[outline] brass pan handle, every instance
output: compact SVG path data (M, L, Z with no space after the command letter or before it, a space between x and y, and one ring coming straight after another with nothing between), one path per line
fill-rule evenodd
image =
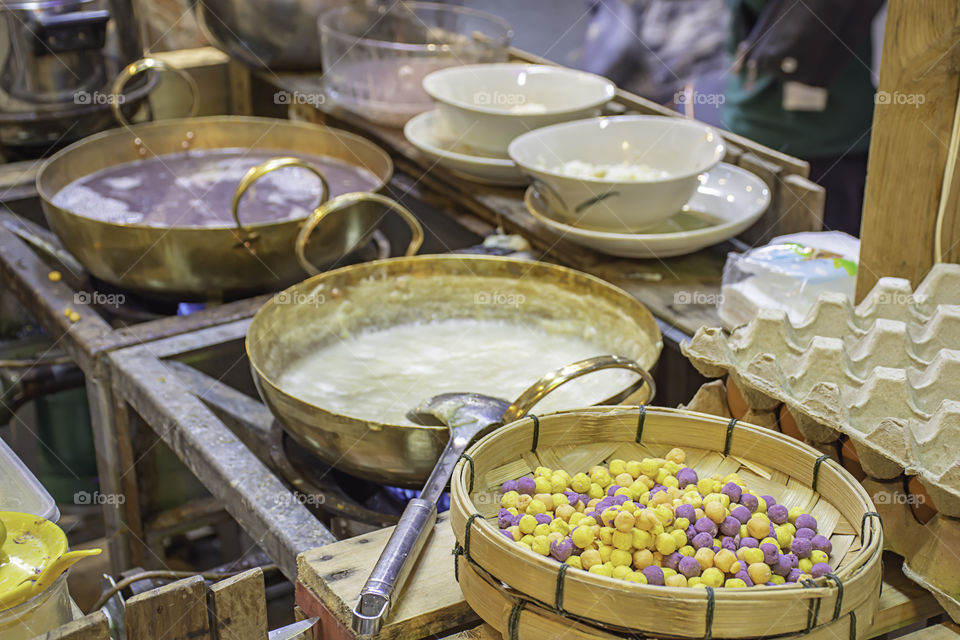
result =
M635 372L640 376L630 387L603 402L602 404L617 404L641 388L646 383L650 392L645 404L649 404L656 395L656 384L649 372L636 362L624 357L612 355L606 355L587 359L568 365L549 373L523 392L504 412L501 423L507 424L523 417L542 399L557 388L574 379L593 372L605 369L620 368Z
M239 182L232 199L231 207L232 215L237 227L238 247L251 248L251 243L256 239L257 234L246 229L241 222L239 216L239 205L243 196L252 184L264 176L281 168L288 167L296 167L308 170L319 178L321 183L321 196L318 204L323 205L329 197L330 193L329 184L319 169L295 157L277 157L268 160L249 169Z
M424 237L423 229L413 213L401 204L390 198L376 193L360 192L353 192L340 195L325 203L320 205L305 221L296 240L295 249L298 260L303 269L310 275L317 275L321 271L310 263L306 256L306 246L311 234L323 219L356 203L367 201L382 204L402 217L410 228L412 236L404 255L409 256L415 255L423 243Z
M187 117L193 117L197 115L199 108L199 90L196 82L191 75L183 70L157 59L146 57L131 63L125 66L115 79L111 88L111 98L110 102L113 113L117 121L123 126L127 126L131 124L123 114L121 109L123 101L118 98L125 85L134 77L148 70L154 70L158 72L171 71L178 75L187 84L191 94L191 107Z

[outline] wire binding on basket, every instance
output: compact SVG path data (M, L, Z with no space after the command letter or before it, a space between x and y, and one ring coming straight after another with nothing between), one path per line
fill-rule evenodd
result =
M857 640L856 635L857 622L857 618L855 612L851 610L850 615L851 619L850 636L850 640Z
M871 527L871 537L869 541L865 541L866 526L868 518L875 517L882 528L882 519L879 513L870 511L863 514L861 525L861 543L865 546L872 542L873 530Z
M811 487L814 491L818 491L819 472L821 464L825 461L831 459L829 455L825 454L817 458L814 463L813 472L813 477Z
M471 526L474 520L482 517L480 513L474 513L467 518L465 526L463 550L463 554L468 561L472 561L470 554Z
M564 583L565 575L570 566L564 562L560 564L557 577L554 608L557 613L561 615L566 615L563 609Z
M841 614L843 597L844 594L842 581L833 573L828 573L824 575L825 578L833 581L837 586L837 597L833 619L834 621L838 620Z
M451 554L454 556L454 569L455 579L459 584L459 557L464 555L464 549L456 540Z
M731 418L727 426L725 442L723 453L724 456L728 456L731 448L732 442L732 438L734 429L738 421L736 418Z
M532 443L530 451L535 452L537 448L539 441L539 434L540 422L538 417L534 414L530 414L528 417L533 421L533 428Z
M517 640L518 634L519 619L523 609L526 605L526 601L522 599L519 599L512 609L508 621L508 636L510 640Z
M466 460L469 464L470 471L469 480L469 486L468 491L472 493L474 489L475 473L475 463L473 459L470 455L463 451L458 459L458 464L460 459Z
M817 596L808 600L808 615L807 632L810 632L816 625L817 619L819 615L821 600L821 596ZM819 586L811 579L806 579L801 582L804 588L814 589Z
M710 640L712 637L712 631L715 609L715 595L713 587L707 585L705 588L707 595L707 607L705 617L705 631L704 640Z
M639 412L635 441L640 444L642 440L643 431L647 413L645 405L638 405Z

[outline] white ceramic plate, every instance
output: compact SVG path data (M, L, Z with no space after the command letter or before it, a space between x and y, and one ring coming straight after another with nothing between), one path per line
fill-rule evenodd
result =
M486 184L508 186L520 186L528 184L529 180L511 159L505 156L500 157L489 155L457 143L456 139L438 119L436 109L419 114L409 120L404 128L404 134L410 143L441 166L466 179Z
M696 193L679 212L655 228L643 233L614 233L589 230L567 225L552 218L544 199L532 185L525 194L526 207L536 219L571 241L610 255L631 258L661 258L687 254L724 241L744 231L760 218L770 203L770 193L765 183L753 173L732 165L722 163L702 176Z

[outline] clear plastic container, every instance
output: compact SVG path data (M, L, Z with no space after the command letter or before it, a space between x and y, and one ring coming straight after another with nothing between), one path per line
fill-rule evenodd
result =
M59 518L59 511L53 498L32 473L2 439L0 439L0 511L15 511L40 516L55 523Z
M0 611L0 637L4 640L30 640L73 620L73 604L69 594L67 582L67 572L64 572L45 590L26 601L12 608Z
M433 103L422 87L423 77L434 70L456 65L506 61L512 32L509 23L492 14L459 6L425 2L398 2L389 6L352 6L330 10L321 15L319 23L326 96L338 104L375 122L392 126L402 126L408 119L431 108Z

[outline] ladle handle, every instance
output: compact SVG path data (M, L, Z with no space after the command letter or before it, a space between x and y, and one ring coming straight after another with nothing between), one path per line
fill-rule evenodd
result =
M318 177L321 183L321 193L319 202L321 206L328 200L330 193L329 185L325 177L320 170L298 158L292 157L277 157L265 161L249 169L241 179L234 192L231 204L231 212L237 228L238 247L251 248L251 243L256 239L257 234L246 229L241 222L239 216L239 205L243 196L256 181L268 174L285 167L298 167L309 171Z
M360 192L353 192L340 195L321 205L308 217L301 228L295 244L296 256L302 268L310 275L317 275L321 271L306 258L306 247L311 234L320 223L330 215L361 202L372 202L380 204L395 212L402 217L411 230L411 239L404 255L409 256L416 254L423 242L424 236L422 227L412 212L402 205L391 198L376 193Z
M191 93L191 106L187 117L193 117L197 115L199 108L199 89L196 82L190 74L179 68L168 64L158 59L146 57L126 65L115 78L111 88L111 107L115 118L123 127L131 124L122 112L123 100L118 99L125 85L134 77L148 70L163 71L172 71L186 83Z
M617 404L637 391L645 384L650 388L645 404L652 401L656 393L656 385L650 373L635 361L620 356L606 355L587 359L565 366L546 375L523 392L505 411L502 418L502 424L507 424L523 417L542 399L561 385L587 374L606 369L618 368L628 370L638 374L639 378L628 388L606 400L601 404Z
M361 635L377 634L390 612L394 594L401 590L436 522L437 510L436 503L448 481L459 458L470 442L469 438L457 437L453 431L419 498L412 499L406 507L370 576L361 591L353 612L353 631Z

